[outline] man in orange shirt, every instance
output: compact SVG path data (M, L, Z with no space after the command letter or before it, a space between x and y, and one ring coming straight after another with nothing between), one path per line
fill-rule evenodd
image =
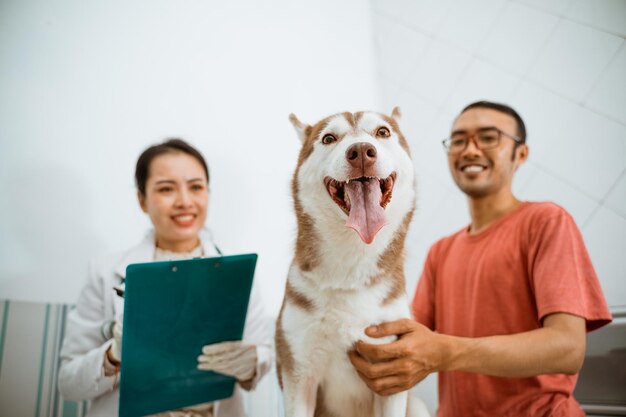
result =
M370 388L381 395L388 395L411 388L432 372L439 372L439 417L499 416L568 417L585 415L572 394L585 354L585 333L610 323L611 317L580 233L570 215L563 208L551 203L522 202L512 194L513 174L528 157L525 126L520 116L509 106L488 102L477 102L466 107L454 122L450 138L444 141L451 173L457 186L467 195L471 218L470 226L435 243L430 250L412 304L415 319L385 323L366 329L366 334L373 337L397 335L399 339L392 343L377 345L359 342L349 356L358 373Z

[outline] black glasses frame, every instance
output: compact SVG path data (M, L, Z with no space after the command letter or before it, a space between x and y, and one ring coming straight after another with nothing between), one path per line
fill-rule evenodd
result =
M493 145L486 146L478 141L474 139L474 143L477 148L481 150L486 150L496 148L500 143L502 135L506 136L510 138L516 142L516 146L522 144L523 142L518 136L511 134L500 129L496 127L491 127L487 128L480 129L472 134L467 135L467 140L465 144L462 149L456 150L453 152L450 151L450 147L454 139L451 137L447 138L442 141L442 145L448 154L457 154L462 152L469 146L470 140L478 135L483 132L492 130L498 132L498 136L496 140Z

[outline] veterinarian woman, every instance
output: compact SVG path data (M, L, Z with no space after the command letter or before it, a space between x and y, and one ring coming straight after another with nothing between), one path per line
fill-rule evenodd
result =
M137 160L135 177L141 209L148 215L154 228L137 247L93 261L90 265L87 283L82 290L76 308L68 314L65 338L61 353L61 366L59 374L59 388L65 400L92 401L88 417L118 416L119 373L122 362L120 352L121 347L123 299L115 294L112 288L122 285L127 265L131 263L215 256L220 253L204 227L207 212L209 189L209 174L204 158L196 149L180 139L173 139L150 147ZM227 342L203 347L202 367L236 377L238 385L248 390L253 388L271 366L271 338L258 291L253 288L242 342ZM232 397L226 400L158 414L165 417L237 417L245 415L240 391L238 386ZM228 357L219 357L222 351L229 353Z

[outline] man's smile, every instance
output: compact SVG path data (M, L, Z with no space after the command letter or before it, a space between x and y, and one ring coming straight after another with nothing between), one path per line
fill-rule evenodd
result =
M481 165L467 165L462 168L461 167L461 171L466 172L480 172L486 169L486 167Z
M457 169L463 173L472 174L477 174L487 170L490 165L487 161L483 160L463 160L457 163Z

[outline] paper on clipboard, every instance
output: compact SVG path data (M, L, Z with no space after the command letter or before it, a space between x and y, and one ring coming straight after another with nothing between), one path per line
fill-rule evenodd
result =
M257 257L256 253L179 261L154 262L128 265L124 297L124 316L122 346L123 365L121 367L119 417L141 416L226 398L232 395L235 382L234 378L216 373L197 369L197 359L203 345L229 340L240 340L242 336Z

